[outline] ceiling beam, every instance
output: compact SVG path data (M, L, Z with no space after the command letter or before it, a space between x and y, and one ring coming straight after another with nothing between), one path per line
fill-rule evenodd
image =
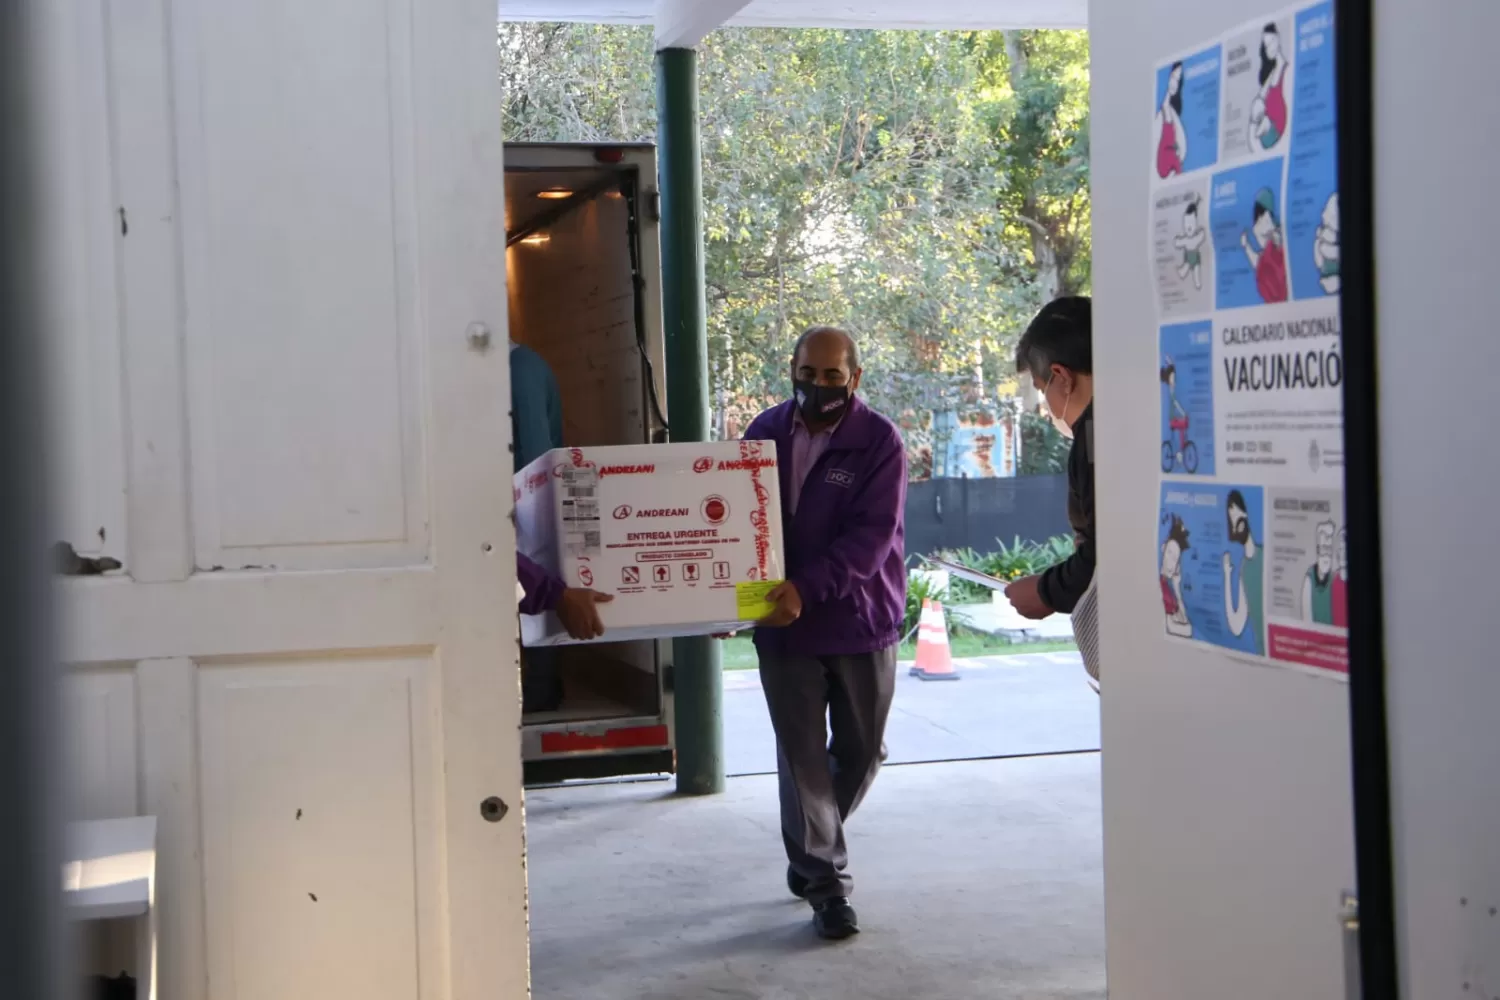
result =
M656 49L696 47L707 35L727 22L749 4L750 0L657 0L654 22Z
M559 21L645 25L658 24L658 47L694 45L719 25L733 26L951 30L955 29L1086 28L1088 0L857 0L644 0L498 0L501 21Z
M1088 0L888 0L863 0L857 3L838 0L753 0L728 23L734 26L862 29L885 30L980 30L1050 28L1086 28Z
M499 0L498 8L499 20L506 22L557 22L650 25L657 13L654 0Z

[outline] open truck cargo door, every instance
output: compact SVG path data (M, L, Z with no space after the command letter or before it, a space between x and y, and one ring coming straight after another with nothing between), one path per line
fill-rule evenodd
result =
M655 147L645 144L507 144L505 156L507 253L510 337L540 355L551 371L562 399L563 447L660 443L666 439ZM637 640L522 652L525 669L535 669L544 657L561 678L561 698L523 717L522 748L527 783L675 772L670 640Z

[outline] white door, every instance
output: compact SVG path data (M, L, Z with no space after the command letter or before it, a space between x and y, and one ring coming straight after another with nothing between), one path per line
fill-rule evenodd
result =
M1297 0L1137 0L1127 5L1096 0L1090 4L1091 81L1091 199L1093 218L1094 365L1100 418L1095 435L1102 702L1102 771L1109 996L1115 1000L1293 1000L1332 1000L1346 996L1341 896L1355 881L1348 687L1342 678L1298 672L1167 636L1159 573L1163 475L1157 462L1164 429L1157 294L1151 251L1154 84L1158 62L1180 51L1200 51L1238 25L1262 23ZM1224 555L1223 537L1194 525L1186 558L1210 567ZM1255 64L1230 42L1222 48L1225 73ZM1232 464L1220 459L1221 483L1257 482L1259 471L1226 472Z
M59 538L124 562L124 575L63 582L73 816L149 813L160 817L160 996L167 1000L390 1000L524 997L527 960L510 475L501 139L492 0L61 0L49 5L41 68L51 140L45 218L55 239L49 261L57 323Z

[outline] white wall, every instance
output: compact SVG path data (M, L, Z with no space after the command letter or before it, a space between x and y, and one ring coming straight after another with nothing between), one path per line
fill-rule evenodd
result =
M1148 170L1151 159L1152 72L1156 61L1282 5L1238 0L1102 0L1091 4L1095 360L1099 419L1096 442L1104 691L1102 719L1108 969L1111 1000L1263 1000L1268 997L1308 1000L1344 997L1339 895L1354 882L1346 685L1242 662L1166 641L1161 630L1162 605L1156 570L1155 527L1158 510L1159 386L1156 370L1156 318L1147 245Z
M1500 482L1500 440L1489 405L1500 364L1500 330L1493 291L1500 268L1500 206L1491 189L1500 148L1500 108L1495 101L1494 42L1500 35L1500 4L1467 0L1374 0L1377 334L1382 404L1379 432L1389 727L1400 971L1406 998L1500 996L1500 915L1490 915L1500 904L1500 676L1495 649L1497 543L1493 499Z

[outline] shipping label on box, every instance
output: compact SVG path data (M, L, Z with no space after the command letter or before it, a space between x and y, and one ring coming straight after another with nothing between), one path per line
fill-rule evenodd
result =
M749 441L558 449L538 459L516 476L518 549L571 585L611 594L616 599L599 607L607 631L600 641L709 634L747 627L765 612L764 592L784 575L779 480L774 443ZM571 643L553 615L522 616L522 637L527 646Z

